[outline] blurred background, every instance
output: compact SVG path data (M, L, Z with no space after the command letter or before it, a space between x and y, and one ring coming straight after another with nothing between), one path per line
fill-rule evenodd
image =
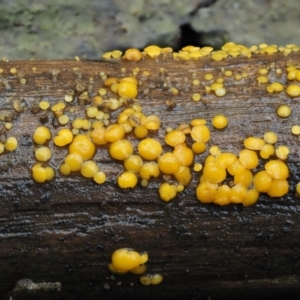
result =
M32 0L0 0L0 58L5 57L10 60L23 59L72 59L76 56L92 59L99 59L104 52L115 49L123 50L132 47L141 49L150 44L156 44L162 46L170 46L177 50L186 45L208 45L218 48L227 41L231 41L249 46L262 43L282 45L291 44L300 44L300 0L161 0Z

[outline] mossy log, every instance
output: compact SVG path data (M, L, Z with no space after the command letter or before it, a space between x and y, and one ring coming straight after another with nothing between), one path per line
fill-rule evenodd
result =
M292 99L283 92L270 95L266 90L267 84L258 84L256 78L260 67L269 67L269 81L287 84L285 66L299 63L300 55L296 53L285 56L281 54L269 55L257 55L250 59L238 57L216 62L209 58L196 61L177 61L170 59L146 59L135 63L122 60L100 61L24 61L0 62L0 67L3 71L0 84L0 114L7 122L12 118L13 128L6 132L2 128L2 135L15 136L20 144L15 151L1 154L0 191L0 294L5 299L70 299L207 299L252 299L256 297L270 299L299 295L300 291L300 205L294 188L299 179L300 152L298 138L291 133L291 126L299 123L299 98ZM137 76L140 80L138 100L145 114L154 114L160 117L162 124L158 131L149 134L162 142L166 128L189 122L195 118L206 118L211 129L211 138L207 146L218 145L222 151L229 151L237 154L243 147L242 141L249 136L262 137L267 130L278 133L278 145L288 145L290 152L288 160L290 192L282 198L271 198L263 194L256 205L246 208L240 205L220 206L200 203L194 194L200 175L194 172L191 184L173 200L167 203L160 200L157 189L163 178L152 179L147 188L139 186L131 190L122 190L116 184L116 178L123 168L121 163L111 159L105 146L98 148L95 159L107 176L107 181L101 185L75 174L68 177L61 176L57 170L55 180L42 184L34 183L30 168L35 162L32 137L34 129L42 124L50 128L54 137L59 127L52 112L37 111L35 107L42 98L53 104L63 100L67 90L74 90L79 81L86 87L91 84L90 93L95 96L104 83L98 73L103 72L109 77L121 77L130 75L136 66L140 69ZM123 246L149 252L148 273L161 273L165 278L159 286L142 286L139 281L139 276L132 274L112 275L107 268L112 252ZM206 73L225 78L226 96L219 98L205 90L206 81L202 78ZM67 152L67 148L59 149L50 140L49 145L53 152L53 156L49 164L57 169ZM220 113L228 116L229 126L221 131L213 129L209 123L213 116ZM65 109L71 120L76 116L84 116L85 107L70 102ZM283 103L291 106L292 114L289 118L278 118L276 108ZM26 84L21 84L18 76L10 73L11 67L25 73ZM232 70L233 74L246 74L240 81L223 75L223 70ZM24 111L18 114L13 107L14 100L22 100L25 104ZM199 102L191 101L192 93L199 93L203 96ZM202 163L207 153L196 156L195 161ZM113 123L122 108L110 114ZM170 85L178 89L178 95L172 95ZM193 86L192 81L196 78L200 79L200 86ZM139 141L132 134L128 134L134 145ZM57 77L53 79L52 70L61 70ZM175 106L169 107L165 100L174 100ZM33 288L29 280L17 282L26 278L37 284ZM282 75L276 74L275 69L282 69ZM149 71L149 76L144 76L142 71Z

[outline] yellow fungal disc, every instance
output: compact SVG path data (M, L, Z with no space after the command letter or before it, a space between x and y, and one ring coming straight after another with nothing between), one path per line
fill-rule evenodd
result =
M300 95L300 86L296 85L290 85L286 87L286 94L291 97L293 98L294 97L299 97Z
M180 145L176 146L173 152L174 155L177 159L180 165L185 166L189 166L193 163L194 157L193 151L190 148L183 144L178 144Z
M216 115L212 120L212 125L217 129L224 129L228 124L228 120L225 116L221 115Z
M39 163L38 165L34 165L32 168L32 176L34 180L38 183L42 183L46 181L47 179L47 174L45 168L41 167Z
M257 167L259 160L258 162L258 158L257 153L251 150L245 149L241 151L240 150L239 157L239 161L243 167L244 166L247 169L253 169Z
M138 61L142 59L142 54L138 49L134 48L131 48L126 50L124 55L123 58L128 60L131 61Z
M298 125L294 125L291 129L292 133L296 135L299 135L300 133L300 126Z
M141 265L135 268L130 270L131 273L135 274L140 275L146 272L147 268L148 267L144 264L141 264Z
M4 148L8 151L14 151L18 146L18 142L16 138L14 137L8 137L5 142L4 144Z
M174 130L166 134L165 138L165 142L169 145L173 147L174 147L185 142L185 139L186 137L184 133L181 132L183 131L178 130Z
M117 182L120 188L134 188L136 185L138 181L136 174L132 172L124 171L126 172L121 173L117 180Z
M123 139L125 135L125 131L123 127L121 125L117 124L110 124L106 129L104 133L104 139L107 141L112 143L117 141Z
M122 54L122 52L118 50L115 50L111 52L112 59L113 58L120 58Z
M250 137L245 140L244 139L244 144L245 148L246 148L250 150L261 150L265 144L265 141L262 139L254 137Z
M255 79L257 79L258 84L268 83L269 81L267 77L265 76L259 76Z
M76 137L70 145L69 148L69 152L70 154L75 153L79 154L82 158L84 160L88 160L92 158L94 156L95 152L95 146L87 136L81 135L77 135Z
M148 275L141 276L140 279L141 284L146 285L150 285L152 281L152 275L146 274Z
M157 46L153 45L152 45L150 46L149 46L145 48L144 47L144 51L146 52L146 54L153 58L159 56L161 53L161 48Z
M276 156L280 159L282 160L286 160L289 153L289 148L286 146L278 146L275 151Z
M71 130L67 129L61 129L58 133L58 135L54 137L54 144L61 147L66 145L72 142L73 138L73 134Z
M43 110L47 110L50 106L49 102L47 101L42 101L39 103L39 107Z
M212 183L219 183L223 181L226 177L226 169L218 163L214 162L213 162L205 165L203 171L203 177L206 181L207 180Z
M159 188L159 193L160 197L163 201L167 202L171 200L176 197L177 193L177 190L175 185L171 185L171 184L164 182L166 183L162 183Z
M56 104L51 107L51 110L54 112L62 110L65 108L65 104L62 102L60 102Z
M283 91L284 87L281 83L275 82L271 84L266 88L269 93L278 93L282 91Z
M206 180L204 180L197 186L196 193L197 198L200 202L205 203L210 203L214 201L215 200L215 196L217 192L218 188L218 184L213 184L209 182Z
M125 139L121 139L113 143L109 146L109 154L115 159L120 160L124 160L133 154L133 146L130 141L129 141Z
M140 258L140 254L134 250L125 248L123 248L116 250L112 255L112 264L115 269L119 271L128 271L138 267L140 264L141 259Z
M271 197L281 197L288 193L289 188L289 184L286 179L282 180L279 180L276 179L272 180L271 184L268 190L267 189L267 194Z
M266 171L264 170L265 171L260 171L254 175L253 180L253 184L255 188L258 192L261 192L266 193L269 188L271 184L272 180L272 179Z
M252 172L250 170L246 169L242 170L241 170L235 173L234 178L234 184L242 184L247 187L248 187L252 184L253 176Z
M139 155L143 158L147 160L154 160L158 158L161 154L162 153L162 149L161 144L156 140L151 138L147 138L139 142L138 147Z
M46 167L45 168L46 176L46 180L50 180L54 178L55 174L55 173L54 169L48 166Z
M163 276L160 274L154 274L153 276L152 274L151 283L152 285L156 285L160 284L163 280Z
M108 143L104 136L106 129L107 128L101 127L99 128L95 128L92 132L91 138L94 143L98 145L104 145Z
M138 173L140 169L143 164L143 162L140 156L138 155L130 155L129 157L124 160L124 166L125 170L132 172Z
M289 170L286 164L283 162L279 160L272 160L268 162L267 162L265 166L266 171L271 178L273 179L282 180L286 179L289 175Z
M117 91L120 97L129 98L136 98L136 97L138 93L137 85L133 82L127 81L123 81L118 84Z
M192 178L192 176L190 168L185 166L180 166L177 172L173 174L178 182L184 186L187 186L190 182Z
M205 125L197 125L193 127L191 131L191 137L197 142L202 142L206 143L210 138L210 132L207 126Z
M90 160L83 162L83 164L81 166L80 171L83 176L87 178L93 178L95 174L99 171L99 168L95 162L91 160Z
M102 57L104 59L110 59L112 55L112 52L107 52L103 54Z
M229 198L231 189L230 188L228 185L223 185L219 187L214 197L214 203L222 206L230 204Z
M198 163L195 163L194 166L193 170L196 172L200 172L201 171L203 167L202 164Z
M236 204L243 203L244 199L246 198L247 192L247 188L242 184L238 184L236 185L235 185L231 188L229 196L229 201L232 203Z
M285 118L290 116L292 111L291 110L289 106L287 105L281 105L277 110L277 115L280 117Z
M222 152L224 153L221 153L216 157L214 161L222 166L222 167L227 168L234 165L234 163L238 162L237 157L232 153ZM234 173L230 175L234 175L236 172L245 168L241 167L243 168L237 168Z
M245 198L244 198L242 203L244 207L254 206L253 205L258 201L259 197L259 192L255 189L249 189L247 193Z
M106 174L104 172L98 171L100 172L96 172L93 177L93 180L98 184L103 184L106 180Z
M174 154L170 152L166 152L158 158L157 162L158 164L159 170L165 174L173 174L177 172L179 168L180 165L178 160Z
M47 140L51 139L51 134L50 130L47 127L41 126L35 130L33 137L34 142L37 144L44 144Z
M135 134L137 138L141 139L146 137L148 134L148 129L143 125L138 125L136 128L135 126L134 133Z
M160 175L160 171L157 163L153 161L149 161L151 162L146 162L140 167L139 171L139 175L143 180L147 180L147 181L152 177L156 178Z
M275 153L275 150L273 145L271 144L265 144L260 151L260 154L261 158L266 159L267 159Z
M60 173L65 176L68 176L71 172L69 165L65 164L61 164L59 168Z
M144 264L148 261L149 257L147 252L142 252L144 253L140 253L140 260L141 258L140 264Z
M272 132L266 132L264 135L264 139L266 143L271 144L275 144L277 141L277 137L276 133Z
M65 164L69 167L70 171L78 171L80 170L83 163L83 159L82 158L79 154L75 153L71 154L68 154L65 159Z
M37 148L35 152L35 156L37 160L44 162L49 160L50 159L52 155L52 150L51 152L50 148L43 146L44 147Z

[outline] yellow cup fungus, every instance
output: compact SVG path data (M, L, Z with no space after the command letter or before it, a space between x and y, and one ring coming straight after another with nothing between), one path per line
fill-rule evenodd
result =
M141 140L139 144L138 145L138 149L139 155L143 158L147 160L154 160L158 158L161 155L162 151L162 147L160 143L156 140L152 138L148 138Z
M109 154L115 159L120 160L124 160L133 154L133 146L130 141L129 141L125 139L122 139L110 144L109 149Z
M119 187L122 188L126 189L127 188L134 188L136 185L138 181L136 174L132 172L126 171L122 173L121 173L118 178L117 181Z
M71 143L73 139L73 134L71 130L64 128L66 129L61 129L58 133L58 135L54 137L54 144L60 147L64 146Z
M51 139L51 134L50 130L46 127L45 126L41 126L37 128L36 129L33 135L33 139L36 144L44 144L46 141Z
M49 160L52 156L52 151L50 150L51 149L45 146L44 146L37 148L35 151L35 155L36 159L42 162L45 162Z
M160 197L163 201L167 202L176 197L177 193L177 191L176 186L165 182L166 183L162 183L159 188L159 193Z
M225 116L221 115L216 115L212 120L212 125L217 129L224 129L228 124L228 120Z
M14 137L8 137L5 142L4 144L4 148L8 151L14 151L18 146L18 142L16 138Z
M94 143L90 140L88 136L84 135L77 135L72 142L69 147L69 152L70 154L75 153L79 154L82 158L84 160L88 160L92 158L94 156L96 148L95 147Z

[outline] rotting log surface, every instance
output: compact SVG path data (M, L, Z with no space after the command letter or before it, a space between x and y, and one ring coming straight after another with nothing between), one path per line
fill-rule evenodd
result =
M285 71L287 63L298 63L300 56L295 54L289 56L276 55L229 59L219 62L208 60L180 62L171 60L146 60L138 63L118 62L60 61L27 61L1 62L0 67L5 71L3 76L9 80L12 90L7 90L0 84L0 115L6 115L13 112L12 104L14 99L24 99L29 107L42 98L53 104L62 101L67 89L74 89L76 84L73 68L77 67L82 74L82 82L87 85L89 77L94 77L94 93L103 85L98 73L102 71L109 76L128 76L133 68L138 67L151 73L139 88L139 100L145 114L153 113L160 116L163 126L155 136L162 140L166 127L188 122L194 118L205 118L209 120L218 113L224 113L229 119L229 127L223 131L212 130L209 145L218 145L222 150L237 153L242 149L242 140L249 135L262 136L264 132L272 130L278 133L280 144L288 145L291 151L288 162L290 170L290 193L283 198L275 199L262 195L257 205L247 208L237 205L221 206L201 204L195 197L195 190L200 175L194 173L193 182L169 204L160 200L157 191L161 179L153 180L147 188L138 187L133 190L122 190L116 186L116 177L122 169L121 163L112 160L104 147L98 150L95 159L108 176L108 181L101 186L77 175L65 178L58 174L54 180L46 184L35 184L30 175L30 168L34 162L32 136L34 128L40 125L40 112L35 115L28 110L18 115L9 134L18 138L19 146L15 152L3 154L0 159L1 167L9 165L8 171L1 171L0 194L0 295L8 299L18 280L28 278L34 282L61 282L62 292L17 293L14 299L170 299L178 298L187 299L228 299L279 298L297 295L300 291L299 249L300 217L299 199L295 196L295 185L299 180L299 141L290 132L290 127L298 122L299 108L298 99L291 99L284 93L269 95L265 89L266 85L258 86L256 81L257 71L260 67L272 65ZM129 274L112 276L107 267L112 251L122 247L129 247L149 253L148 272L164 274L164 280L159 286L141 286L137 275ZM250 76L238 82L231 78L224 79L228 95L220 99L212 94L205 94L203 84L198 90L191 87L192 73L196 72L199 79L208 72L218 76L222 67L237 72L247 72ZM159 67L165 67L173 85L179 89L179 95L174 97L166 90L162 90L163 78L159 74ZM288 103L294 112L288 119L280 119L276 114L276 108L283 103ZM68 149L58 149L49 142L54 154L50 165L58 167ZM24 71L27 85L19 84L17 78L9 73L11 66ZM279 81L286 83L285 75L277 78L271 66L270 82ZM198 91L203 96L199 103L191 101L191 94ZM56 82L52 82L50 69L61 69ZM83 116L84 108L76 107L73 113L66 111L70 115ZM166 106L166 99L175 99L176 107L170 110ZM49 111L49 122L53 135L57 131L51 126L53 117ZM206 154L195 157L195 161L202 163ZM124 75L120 70L123 66L128 70ZM143 94L143 89L149 88L149 93ZM132 136L133 143L137 144L137 140ZM36 72L32 73L32 67L36 67ZM118 112L112 114L113 121Z

